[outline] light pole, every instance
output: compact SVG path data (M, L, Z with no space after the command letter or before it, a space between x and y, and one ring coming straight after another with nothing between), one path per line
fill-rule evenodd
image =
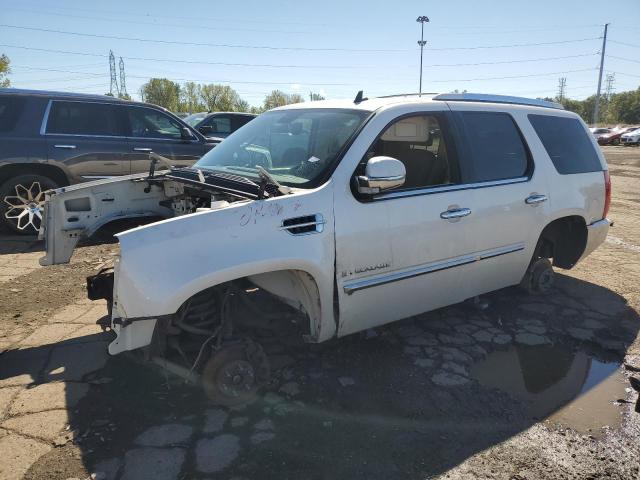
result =
M427 42L424 39L424 23L429 22L429 18L426 16L419 16L416 21L421 23L421 39L417 42L420 47L420 69L419 92L419 96L421 96L422 90L422 85L423 63L423 49Z

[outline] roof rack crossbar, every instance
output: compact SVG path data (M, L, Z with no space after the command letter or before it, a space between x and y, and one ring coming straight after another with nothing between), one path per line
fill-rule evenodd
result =
M480 102L501 103L533 106L557 109L564 109L563 105L558 103L539 99L535 99L513 96L486 94L464 93L448 93L444 94L440 94L433 97L433 100L448 101L459 101Z

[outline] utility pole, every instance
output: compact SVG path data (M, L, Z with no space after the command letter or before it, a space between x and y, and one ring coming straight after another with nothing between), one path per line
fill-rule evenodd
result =
M565 98L566 81L566 77L561 77L560 79L559 77L558 96L558 102L562 104Z
M421 96L422 90L423 63L423 49L427 42L424 39L424 23L429 22L429 18L426 16L420 16L415 20L421 24L421 39L417 42L420 47L420 68L419 91L419 96Z
M110 96L119 96L119 91L118 87L116 74L115 57L112 51L110 50L109 58L110 74Z
M127 96L126 85L126 79L124 62L122 57L120 57L119 63L120 85L120 95L123 96Z
M602 43L601 55L598 84L595 102L593 117L593 122L594 126L597 125L599 118L599 109L603 71L605 55L607 35L608 23L604 25L603 45Z

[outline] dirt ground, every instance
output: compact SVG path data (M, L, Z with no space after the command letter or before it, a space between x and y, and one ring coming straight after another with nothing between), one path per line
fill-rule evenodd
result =
M106 314L105 303L86 301L85 280L118 249L116 244L87 245L77 250L70 265L42 268L36 263L42 253L39 241L4 235L0 242L0 479L330 479L339 478L410 479L441 478L506 479L640 479L640 414L633 412L638 393L630 388L629 376L640 377L640 197L640 148L604 147L614 185L610 217L615 223L605 244L572 271L558 271L554 292L533 298L511 287L485 296L489 306L483 310L467 302L321 345L305 345L292 335L266 336L261 339L273 367L273 379L254 403L238 408L213 407L199 388L131 353L109 358L105 349L113 334L101 332L94 322Z

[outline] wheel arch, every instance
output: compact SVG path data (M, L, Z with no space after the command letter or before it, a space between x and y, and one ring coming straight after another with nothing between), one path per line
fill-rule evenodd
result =
M45 163L17 163L13 164L8 164L0 167L0 184L1 184L14 177L21 175L40 175L51 179L60 187L69 185L70 183L68 175L63 169L58 166Z
M558 217L546 225L540 234L534 253L533 261L539 258L553 258L553 266L565 269L571 269L579 260L582 256L587 245L588 233L587 224L583 216L575 214Z

